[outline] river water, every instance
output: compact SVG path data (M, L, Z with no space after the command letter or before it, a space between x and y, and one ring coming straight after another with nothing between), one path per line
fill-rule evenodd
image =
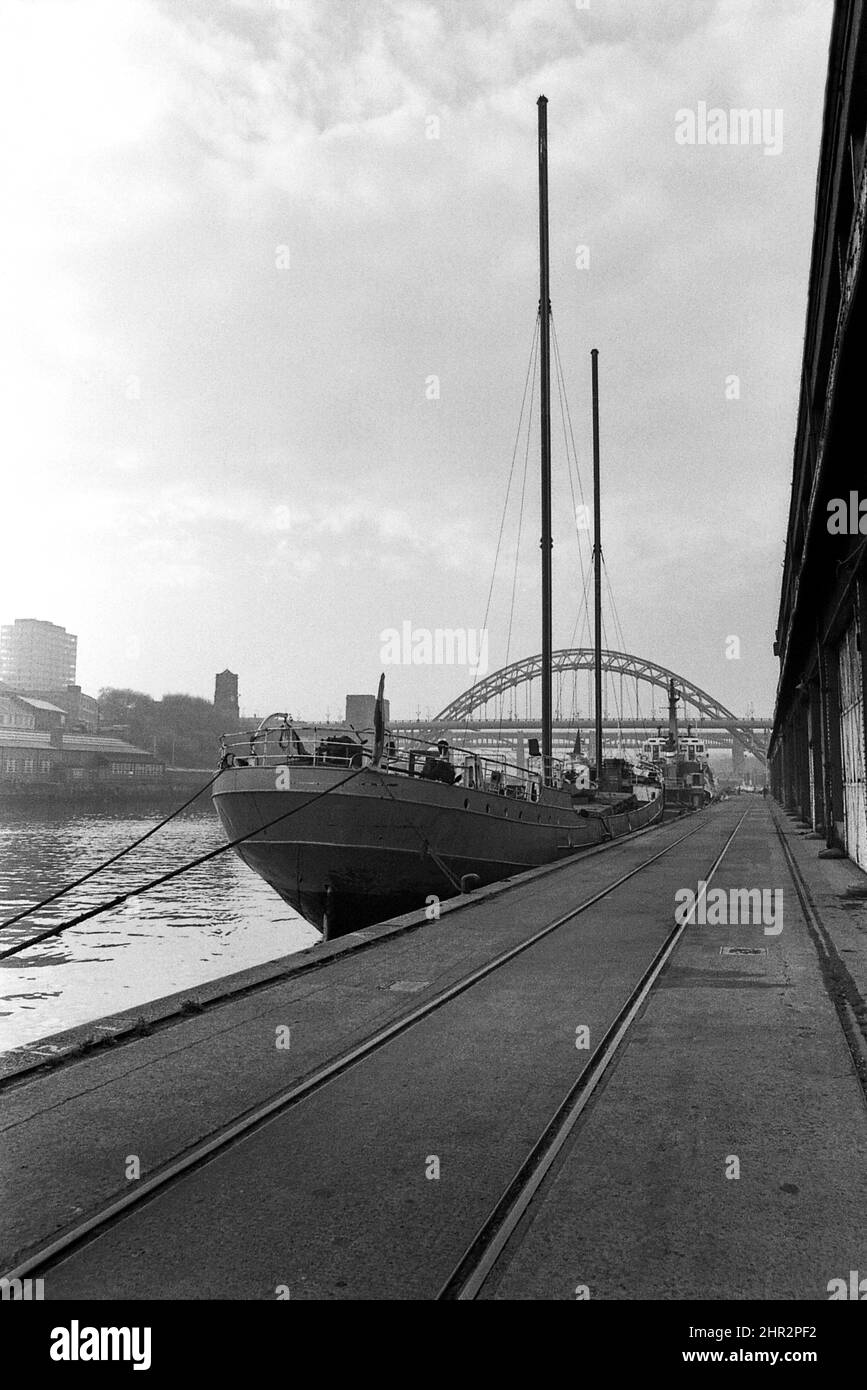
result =
M320 936L230 851L160 887L0 963L0 1053L47 1035L299 950L320 941ZM150 829L161 816L138 811L45 809L0 811L0 923L67 885ZM190 860L225 842L224 832L210 807L192 808L127 857L22 922L0 931L0 948L17 943Z

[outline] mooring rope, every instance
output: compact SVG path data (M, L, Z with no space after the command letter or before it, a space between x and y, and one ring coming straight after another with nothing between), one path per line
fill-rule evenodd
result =
M168 824L178 815L187 808L200 796L210 788L221 774L219 769L210 780L179 807L140 837L115 854L80 877L29 907L0 923L0 931L24 919L88 881L138 847Z
M248 832L200 856L184 865L163 874L141 886L130 890L61 924L35 935L0 953L0 961L22 952L44 940L48 939L120 905L131 898L139 896L223 854L313 804L358 776L365 769L356 769L347 776L303 803Z

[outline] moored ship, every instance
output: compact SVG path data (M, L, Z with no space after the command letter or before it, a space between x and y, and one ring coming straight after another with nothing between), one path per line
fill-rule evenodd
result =
M597 353L593 353L593 390L596 613L596 765L603 774L591 783L589 764L577 758L561 762L552 755L552 666L550 340L547 197L547 101L541 96L538 105L540 288L539 314L542 518L542 698L541 739L529 739L526 759L517 762L442 742L435 749L396 741L386 727L381 677L372 729L318 729L282 713L269 716L255 731L225 739L221 771L212 790L214 804L239 856L328 939L554 861L585 848L653 824L663 816L664 791L660 780L647 771L607 780L602 752L600 542Z
M689 725L685 735L678 730L677 709L680 694L673 679L669 683L669 726L667 738L660 734L645 741L642 747L642 754L646 761L657 767L664 785L668 805L699 810L715 797L715 778L707 759L705 742L693 735Z
M662 812L662 791L642 801L629 790L589 801L576 770L554 759L548 773L486 757L472 750L412 748L385 737L378 755L376 741L362 735L324 733L278 714L267 719L254 734L227 740L223 771L213 789L214 804L231 839L254 834L236 850L244 862L329 938L478 886L486 885L652 823Z

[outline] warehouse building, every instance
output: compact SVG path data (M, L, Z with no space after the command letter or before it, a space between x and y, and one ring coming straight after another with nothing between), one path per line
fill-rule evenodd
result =
M30 724L22 727L21 722L0 724L0 793L21 793L41 790L47 794L64 790L154 786L161 782L165 773L165 764L149 752L116 738L66 733L60 720L49 725L47 712L30 709ZM40 705L35 701L21 701L26 706ZM4 697L0 697L0 715ZM65 718L63 710L56 712Z
M833 20L817 186L805 337L786 548L775 652L781 660L776 708L769 750L772 789L779 802L825 836L827 845L867 869L867 803L865 797L865 661L867 654L867 474L860 428L864 391L865 311L863 260L867 190L865 175L865 130L867 126L867 50L864 0L837 0Z

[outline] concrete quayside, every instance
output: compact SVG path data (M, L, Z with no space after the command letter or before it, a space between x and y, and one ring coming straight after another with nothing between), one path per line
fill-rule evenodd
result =
M143 1020L119 1017L5 1057L1 1160L7 1189L0 1224L3 1273L44 1278L45 1299L749 1299L824 1299L864 1261L867 1227L862 1194L867 1167L867 959L864 948L866 876L849 861L819 859L817 844L775 805L741 797L443 906L438 921L417 913L149 1007Z

